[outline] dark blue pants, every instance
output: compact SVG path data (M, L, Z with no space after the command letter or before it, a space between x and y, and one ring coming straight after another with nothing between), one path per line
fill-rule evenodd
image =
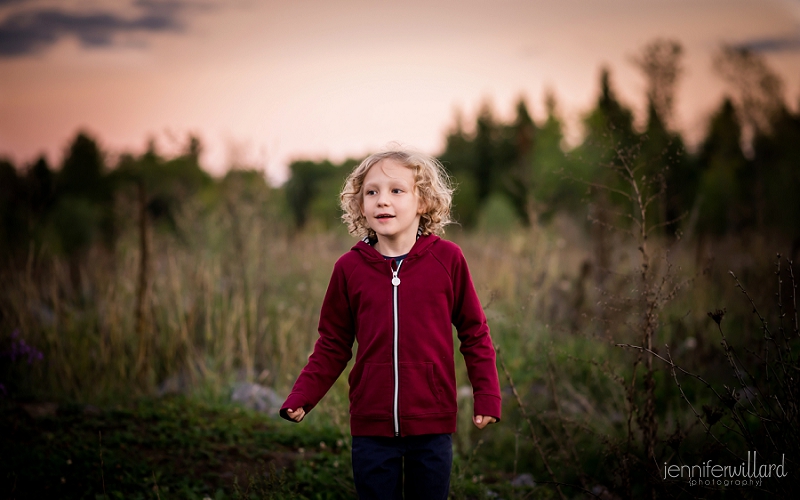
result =
M406 500L446 500L448 495L452 460L452 438L450 434L433 434L428 435L397 437L381 437L353 436L352 441L352 460L355 485L360 500L402 500L404 490Z

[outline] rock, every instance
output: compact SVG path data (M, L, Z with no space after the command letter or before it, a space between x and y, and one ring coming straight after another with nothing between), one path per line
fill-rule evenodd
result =
M87 405L83 407L83 414L87 416L98 416L102 414L102 410L98 407L91 405Z
M188 394L192 386L192 380L186 373L180 373L169 376L158 386L157 393L159 397L170 395L175 395Z
M608 488L603 485L596 485L592 488L591 493L597 498L604 500L619 500L620 497L613 494Z
M45 402L39 403L24 403L20 405L32 418L37 419L48 417L52 417L56 415L59 406L55 403Z
M513 478L511 482L512 487L517 488L523 488L521 487L531 488L536 486L535 482L532 475L528 473L522 473Z
M283 403L283 398L272 389L258 384L246 382L239 382L233 386L232 401L239 403L250 409L276 416Z

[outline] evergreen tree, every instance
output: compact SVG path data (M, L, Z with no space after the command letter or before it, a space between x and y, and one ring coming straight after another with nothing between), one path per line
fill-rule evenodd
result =
M22 184L15 167L9 160L0 159L0 260L0 268L10 264L5 257L12 257L24 241L27 233L24 208L25 204L21 196L23 195Z
M53 220L62 251L71 257L73 283L77 285L80 262L83 258L77 254L84 253L97 236L102 236L105 242L110 242L113 237L113 190L105 171L104 157L96 141L84 132L80 132L72 143L56 177L56 189L57 203L54 209Z
M484 103L477 117L474 143L475 165L475 178L477 190L477 203L482 205L496 186L497 178L495 174L496 158L496 145L497 128L491 107L488 103Z
M63 196L74 197L101 203L110 199L111 195L104 177L105 171L104 158L96 141L84 132L80 132L72 143L64 160L62 168L58 175L57 181L59 194Z
M626 190L630 188L622 180L617 171L625 165L633 167L639 153L640 140L633 129L633 113L620 103L611 85L609 71L605 68L601 70L600 83L600 93L595 107L584 118L585 136L584 141L576 150L577 161L583 164L579 170L589 175L582 181L590 181L618 190ZM627 204L626 199L606 189L598 200L610 199L615 205Z
M331 178L336 176L339 172L331 162L327 161L318 162L303 160L292 162L289 167L291 173L289 179L284 186L288 206L294 218L295 226L299 229L303 229L309 221L315 203L319 202L320 197L324 191L331 191L325 186L330 187ZM338 190L335 197L328 192L328 199L321 202L337 208ZM337 186L341 189L341 183Z
M753 221L752 166L743 153L741 146L741 138L742 128L731 100L726 98L711 120L708 133L700 149L697 161L701 175L698 199L699 211L698 230L718 235L741 230Z
M637 162L642 170L644 183L648 193L655 194L659 193L657 201L648 212L648 224L651 228L661 224L669 233L673 233L679 226L678 222L686 215L694 200L697 190L698 176L696 171L688 161L688 156L681 136L668 130L654 104L650 102L648 108L648 120L646 129L641 139L642 143Z
M610 71L606 68L602 68L600 79L600 93L595 108L589 112L584 121L586 136L583 144L601 161L617 159L622 151L628 149L638 142L633 129L633 115L631 111L620 103L611 85L610 78Z
M456 221L465 228L473 228L477 221L479 209L477 181L476 177L477 165L475 151L475 143L463 128L460 114L456 113L455 124L451 131L446 136L446 143L444 151L438 157L441 162L453 179L455 186L455 191L453 197L453 215Z
M759 134L755 139L753 164L759 180L758 185L764 191L755 193L758 198L756 202L757 217L760 227L766 227L780 232L794 241L792 257L796 257L800 246L800 203L797 195L800 190L800 169L797 164L800 153L800 113L793 113L784 107L775 117L770 127L771 132Z
M574 163L569 160L563 149L564 138L562 121L558 114L556 100L554 94L548 94L546 98L547 119L537 131L536 144L530 159L532 185L531 196L538 213L545 218L549 218L556 212L561 210L576 211L581 205L580 199L586 187L569 178L589 179L590 172L580 170L585 164Z
M668 230L673 231L677 228L677 219L686 214L696 192L697 177L692 169L688 167L683 141L679 134L671 132L669 125L673 116L674 98L678 80L682 71L681 60L683 49L679 42L665 39L656 39L646 45L633 60L636 66L642 71L647 83L647 125L641 140L641 149L637 160L648 194L658 194L657 202L648 211L648 227L669 224Z
M537 129L528 111L525 101L521 98L518 102L516 108L516 118L510 126L504 127L500 142L496 147L498 157L494 175L498 177L501 190L509 199L518 217L526 225L531 224L531 217L534 210L532 192L534 188L534 181L531 174L531 165L532 155L535 149Z
M26 182L28 195L28 203L32 212L37 220L41 220L44 216L52 207L55 200L55 176L50 167L45 157L41 156L36 161L27 171L25 182Z

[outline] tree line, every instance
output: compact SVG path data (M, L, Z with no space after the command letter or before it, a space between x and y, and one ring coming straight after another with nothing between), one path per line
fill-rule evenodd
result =
M669 238L687 234L714 237L756 231L772 233L794 242L794 254L800 246L800 203L795 196L800 189L800 111L794 111L783 101L782 83L761 57L744 49L722 49L714 60L715 70L728 83L728 92L710 118L704 136L695 151L688 150L681 134L672 127L674 97L681 72L682 45L674 41L658 39L648 44L632 59L647 80L647 118L643 130L635 126L633 112L617 98L608 69L601 71L597 103L583 117L584 135L579 145L567 147L555 96L546 98L546 120L535 122L524 99L518 101L514 118L507 122L497 119L491 106L484 103L470 127L457 117L439 157L458 185L453 204L458 221L466 230L475 227L490 200L502 200L522 225L535 224L562 213L613 223L624 223L629 201L619 194L625 187L617 174L626 168L642 178L642 189L653 202L646 221ZM112 164L95 139L83 131L76 136L57 169L43 157L22 169L0 159L0 254L9 256L1 265L23 262L32 249L42 248L75 260L76 268L87 248L98 242L112 249L120 233L120 196L127 197L134 218L179 233L175 217L187 200L198 197L213 205L226 185L248 185L247 189L267 193L273 216L290 231L339 225L338 194L345 176L357 162L354 158L338 164L300 160L290 164L290 179L282 186L273 189L257 171L232 170L222 179L214 179L200 167L201 142L189 136L183 152L170 159L159 155L152 144L142 155L123 154Z
M600 91L594 107L583 117L584 134L581 143L572 148L565 146L563 121L553 94L546 98L546 119L535 123L524 99L518 101L514 118L507 122L497 119L491 105L484 104L469 128L457 117L439 157L459 185L453 202L459 223L467 229L475 226L488 200L500 198L511 207L518 220L526 226L550 218L556 213L567 212L610 222L623 222L630 209L627 198L618 194L626 188L618 173L628 169L644 181L640 187L653 202L648 213L648 225L671 237L686 234L717 237L751 231L767 232L794 240L795 254L800 241L800 203L794 197L800 187L800 114L784 103L782 82L760 56L744 49L724 48L713 59L717 74L726 81L728 91L708 121L705 133L695 151L689 151L681 134L673 128L673 101L681 74L683 49L677 41L658 39L645 46L633 59L647 81L647 120L642 130L635 126L633 112L617 98L608 69L601 70ZM328 162L293 162L286 190L296 225L303 226L315 211L322 219L335 212L334 193L353 161L334 166ZM327 211L313 208L322 192L332 205Z

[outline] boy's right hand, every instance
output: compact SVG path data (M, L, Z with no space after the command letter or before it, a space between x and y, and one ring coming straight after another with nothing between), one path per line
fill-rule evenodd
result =
M298 422L302 421L305 415L305 410L304 412L303 408L298 408L297 410L287 409L286 410L289 417L293 420L297 422Z

